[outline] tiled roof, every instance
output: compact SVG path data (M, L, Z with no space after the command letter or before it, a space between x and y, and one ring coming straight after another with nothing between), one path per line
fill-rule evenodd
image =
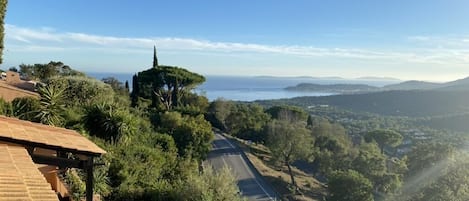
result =
M38 94L30 91L24 90L14 86L12 86L6 83L5 81L1 80L0 81L0 97L7 101L8 102L10 102L16 98L21 97L34 97L38 98L39 96Z
M3 116L0 115L0 141L4 141L21 144L26 144L49 149L60 149L66 151L71 151L82 154L95 155L100 155L106 152L88 139L77 132L72 130L31 122Z
M0 144L0 201L58 201L58 197L52 189L50 184L46 181L44 177L33 162L26 149L22 147L3 144Z

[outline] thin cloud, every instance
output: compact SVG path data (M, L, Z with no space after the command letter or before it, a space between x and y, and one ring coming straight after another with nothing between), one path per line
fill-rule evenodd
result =
M6 40L10 40L16 42L15 44L28 43L37 44L50 43L61 46L65 49L72 47L96 48L97 47L120 48L138 48L147 49L157 43L159 49L194 51L235 52L269 53L316 57L330 56L337 57L357 58L362 59L384 58L393 57L393 53L378 52L366 50L354 49L330 48L322 48L307 46L276 46L248 43L216 42L205 40L199 40L187 38L158 37L138 38L103 36L81 33L60 33L51 28L45 29L34 29L19 27L14 25L6 24Z
M469 40L468 36L454 35L450 35L446 36L414 36L408 37L409 41L418 43L419 44L428 46L434 48L441 48L462 49L469 49Z
M389 51L355 48L325 48L310 46L284 46L278 45L278 46L248 43L220 42L187 38L159 37L145 37L141 38L123 37L103 36L83 33L63 32L59 32L52 28L44 28L36 29L20 27L14 25L6 24L5 29L6 33L5 38L9 51L63 51L80 49L85 50L98 49L114 53L137 52L147 50L156 44L160 50L190 51L197 52L231 53L279 54L313 58L320 57L325 57L367 60L379 60L389 62L400 62L423 63L443 65L461 65L468 61L469 50L468 43L469 39L465 38L449 38L425 36L416 36L408 37L409 41L419 42L432 47L430 48L416 48L399 51Z

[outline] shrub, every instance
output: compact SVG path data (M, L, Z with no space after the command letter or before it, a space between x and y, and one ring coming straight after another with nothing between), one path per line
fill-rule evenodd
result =
M20 119L36 122L40 121L36 118L36 114L40 107L40 102L37 98L31 97L17 97L19 98L15 98L12 102L13 112L13 116L17 117Z
M80 76L56 76L48 79L47 84L52 85L61 86L65 88L65 92L64 97L68 102L68 104L73 105L79 104L80 105L92 103L97 102L112 102L114 98L114 92L110 85L106 84L103 82L92 78Z

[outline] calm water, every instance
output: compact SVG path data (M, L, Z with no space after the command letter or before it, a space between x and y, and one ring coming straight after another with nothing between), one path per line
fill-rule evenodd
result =
M252 77L230 76L206 76L206 82L200 86L195 90L197 93L205 95L209 100L214 100L217 98L222 98L232 100L247 101L271 99L289 98L301 96L323 96L332 95L332 93L312 92L292 92L283 90L285 87L292 86L302 83L333 84L366 84L374 86L384 86L384 85L397 83L397 81L389 81L357 80L335 79L294 78L264 77ZM89 75L98 79L101 79L105 77L114 77L124 83L127 79L129 81L129 85L132 86L132 78L133 74L115 73L86 73Z

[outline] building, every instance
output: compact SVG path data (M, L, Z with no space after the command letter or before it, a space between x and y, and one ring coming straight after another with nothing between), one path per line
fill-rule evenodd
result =
M86 201L92 201L93 197L93 176L94 158L99 157L106 152L85 137L75 131L7 117L0 115L0 201L7 200L49 201L56 200L66 200L69 195L66 186L59 176L60 172L68 168L78 168L83 169L87 172L86 191ZM73 159L66 156L73 155Z
M4 99L5 101L10 102L14 99L18 97L39 97L39 95L35 92L36 86L36 82L32 81L27 81L21 80L19 73L11 71L7 71L9 72L3 72L1 76L0 85L0 97Z

